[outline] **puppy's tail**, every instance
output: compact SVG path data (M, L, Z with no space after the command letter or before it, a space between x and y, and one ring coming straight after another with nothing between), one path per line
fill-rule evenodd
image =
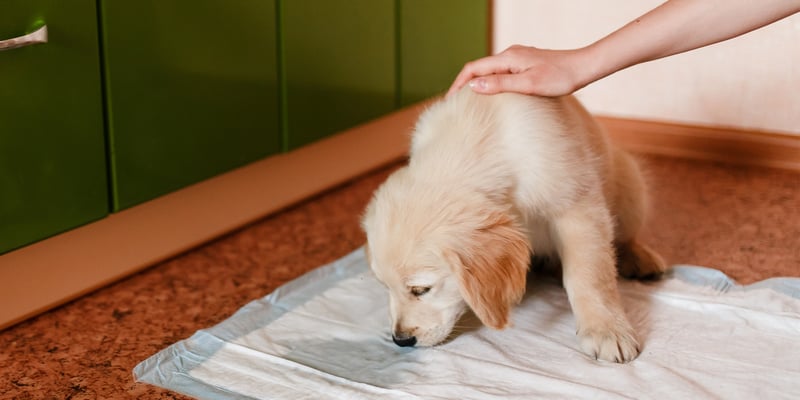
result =
M616 245L617 255L617 267L621 276L631 279L658 279L667 270L666 263L660 255L645 245L634 239L625 243L619 243Z

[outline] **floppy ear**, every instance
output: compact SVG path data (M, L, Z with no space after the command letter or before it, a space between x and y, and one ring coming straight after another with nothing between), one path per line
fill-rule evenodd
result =
M458 277L462 296L484 325L497 329L502 329L508 326L511 308L521 300L526 288L526 278L530 257L530 248L526 236L509 215L499 212L487 218L485 225L472 232L468 244L462 248L448 250L446 254Z

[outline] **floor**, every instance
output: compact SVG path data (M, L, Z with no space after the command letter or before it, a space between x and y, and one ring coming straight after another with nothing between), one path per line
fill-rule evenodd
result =
M266 295L278 286L315 267L337 259L360 246L364 239L358 224L358 217L373 191L396 165L373 173L240 230L43 315L0 332L0 399L185 399L180 395L133 381L131 371L138 362L199 329L218 323L249 301ZM653 210L643 238L671 263L684 263L716 267L744 284L775 276L800 276L800 174L775 170L743 167L651 156L641 156L651 182Z

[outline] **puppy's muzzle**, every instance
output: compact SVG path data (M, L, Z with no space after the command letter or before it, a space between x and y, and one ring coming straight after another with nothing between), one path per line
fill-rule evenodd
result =
M392 335L392 340L393 338L394 343L401 347L414 347L417 342L416 337L408 334L402 333L397 333Z

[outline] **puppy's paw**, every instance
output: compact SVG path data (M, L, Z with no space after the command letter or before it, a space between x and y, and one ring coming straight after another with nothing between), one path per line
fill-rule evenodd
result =
M584 352L596 359L612 362L622 363L626 363L636 358L640 352L640 345L633 330L627 323L623 324L618 324L610 327L602 328L597 327L578 330L578 335L581 347Z

